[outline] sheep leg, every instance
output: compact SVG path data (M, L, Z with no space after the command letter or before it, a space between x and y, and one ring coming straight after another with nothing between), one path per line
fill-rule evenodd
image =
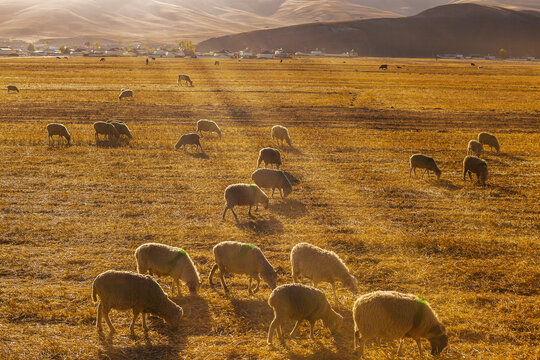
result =
M236 213L235 213L233 208L230 208L231 211L235 218L237 223L239 222L238 217L237 217Z
M251 295L253 295L252 288L252 279L253 279L251 275L249 278L248 293Z
M225 292L227 292L229 291L226 285L224 277L224 269L221 267L219 268L220 272L220 280L223 288Z
M472 182L473 180L471 171L468 171L469 177Z
M96 324L98 331L98 332L102 332L102 311L103 307L101 303L102 302L100 302L97 309L97 319Z
M403 339L399 339L399 344L397 352L397 356L403 356L403 352L402 347L403 349Z
M466 181L466 175L467 171L468 170L464 169L463 174L463 180Z
M335 299L338 304L341 304L341 302L340 302L336 292L335 285L336 284L332 282L332 287Z
M218 265L216 264L214 264L211 270L208 280L209 280L209 283L212 287L214 284L212 280L214 274L218 267Z
M176 286L177 291L177 295L180 296L182 295L181 289L180 287L179 280L177 277L174 282Z
M356 330L354 331L353 346L353 351L356 351L357 347L357 343L359 336L359 330L354 329Z
M259 291L260 283L260 278L258 274L256 274L255 277L257 281L257 284L254 290L253 289L253 293L255 293Z
M104 306L102 309L103 311L103 315L110 329L111 333L114 333L115 331L115 329L109 317L110 308Z
M251 213L252 205L249 205L249 209L248 212L249 216L253 217L253 215Z
M298 281L298 275L299 275L298 273L294 271L294 270L293 268L292 273L293 283L297 283Z
M146 322L146 313L142 312L142 319L143 329L146 331L148 331L148 328Z
M134 330L135 323L139 315L139 310L133 309L133 317L132 321L130 325L130 331L133 336L135 335Z
M359 352L358 353L361 359L363 356L363 354L366 340L362 337L360 337L358 341L357 348L359 348Z
M222 219L224 220L225 218L226 213L229 208L227 207L226 207L223 213Z
M313 320L311 321L310 322L310 337L313 341L315 339L314 334L314 329L315 321Z
M424 356L423 350L421 344L421 339L418 338L416 339L415 340L417 344L420 355L421 358L425 357Z
M298 329L298 326L300 322L298 319L295 324L292 330L289 335L292 338L296 333Z
M281 198L283 199L284 197L283 189L281 188L279 189Z
M278 325L276 319L277 321L277 316L274 316L274 318L271 323L269 327L267 342L268 344L272 344L273 337L275 330L276 332L276 328Z
M272 188L272 194L271 196L273 199L274 195L275 187Z

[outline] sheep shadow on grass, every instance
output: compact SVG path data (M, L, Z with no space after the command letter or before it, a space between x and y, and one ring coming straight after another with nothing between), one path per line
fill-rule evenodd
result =
M109 148L114 148L119 147L119 142L117 142L115 143L108 140L99 140L96 142L96 146L98 147Z
M204 152L191 152L185 151L185 154L191 157L201 159L205 159L205 160L209 159L209 156Z
M305 216L307 212L307 208L305 204L297 200L293 199L284 199L283 201L270 205L269 207L272 211L277 213L280 215L285 216L291 218L297 218Z
M435 186L447 189L448 190L454 191L462 189L462 186L457 185L448 180L447 180L442 179L435 182Z
M205 299L198 295L190 295L186 296L183 296L178 299L172 300L183 308L184 314L178 329L180 333L191 336L196 335L207 335L211 330L211 318L208 303Z
M244 329L260 331L267 331L270 323L273 318L273 311L265 300L243 299L238 299L234 297L230 299L235 313L242 323ZM260 286L263 286L262 282Z
M282 222L273 216L271 216L268 218L253 217L246 222L242 222L236 223L237 227L242 230L248 230L253 232L257 234L265 234L269 235L274 234L280 234L284 232L284 228Z

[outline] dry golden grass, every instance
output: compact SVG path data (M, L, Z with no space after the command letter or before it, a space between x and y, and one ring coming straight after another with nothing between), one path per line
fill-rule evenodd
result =
M145 67L143 59L68 59L0 59L0 84L20 86L21 94L0 93L0 359L94 358L279 359L354 359L351 311L354 295L341 288L339 292L343 305L336 308L347 320L335 339L318 323L316 343L309 341L305 323L298 338L289 340L289 349L267 346L265 340L272 313L267 304L268 288L251 297L247 295L247 279L237 276L228 279L233 295L227 299L220 287L210 288L206 279L212 263L211 249L218 241L235 240L258 244L279 272L279 284L290 282L289 250L303 240L338 252L358 278L361 293L382 289L412 292L428 300L448 329L451 343L439 359L537 359L540 327L539 269L540 207L540 66L528 63L484 62L481 70L462 62L394 59L308 59L277 61L223 61L215 67L212 59L158 60ZM175 299L185 310L185 319L177 332L169 332L159 319L153 319L147 337L138 322L135 339L129 336L130 313L113 311L111 318L119 331L111 338L100 338L95 329L95 308L90 299L92 279L106 269L135 270L134 248L149 240L184 247L196 262L205 281L198 297L186 296ZM237 208L240 224L235 223L231 214L222 222L223 191L229 183L249 182L260 147L275 145L269 138L271 124L288 125L295 149L283 148L284 168L301 180L287 200L273 199L268 210L261 210L250 219L245 208ZM501 154L485 152L490 171L487 189L462 179L461 164L468 142L480 131L495 132L501 144ZM91 122L118 118L127 122L135 135L130 145L117 148L96 148ZM194 122L202 117L216 120L223 129L223 140L207 135L201 140L207 156L172 151L180 134L194 131ZM441 180L408 177L408 157L417 151L434 156L443 171ZM71 130L74 146L68 148L47 146L46 123L62 122ZM396 342L383 342L381 347L369 345L366 352L370 359L387 359L397 348ZM134 89L136 100L119 102L117 96L121 87ZM194 88L176 86L177 73L191 74ZM419 357L410 339L405 346L406 358ZM376 70L381 63L391 64L389 71ZM168 292L170 279L159 279ZM322 288L330 295L330 285Z

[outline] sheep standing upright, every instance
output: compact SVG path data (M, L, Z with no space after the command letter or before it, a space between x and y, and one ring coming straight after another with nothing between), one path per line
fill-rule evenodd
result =
M477 157L471 156L466 156L463 161L463 178L465 181L467 172L471 181L472 181L472 173L476 173L478 182L482 184L485 187L488 175L488 168L487 163L483 160Z
M267 343L272 344L273 335L277 331L281 343L285 345L285 339L283 333L282 325L289 319L296 321L293 329L290 334L291 338L294 335L301 321L306 320L310 323L310 338L314 341L314 326L316 321L321 319L324 325L334 332L340 328L343 322L343 317L332 309L324 293L316 288L300 284L288 284L280 286L273 290L267 302L274 311L274 317L269 327Z
M203 131L212 132L216 132L221 139L222 135L222 134L220 129L217 124L213 121L205 119L200 119L202 120L197 121L197 132L200 133L200 134L202 138L202 133Z
M281 156L279 150L272 148L268 147L260 150L258 159L257 164L257 168L260 167L261 162L265 162L265 168L269 163L270 165L274 164L278 170L280 165L282 165Z
M255 184L232 184L225 189L224 196L226 202L226 206L222 216L224 220L228 209L230 209L238 223L238 218L234 210L234 206L249 206L248 214L252 216L251 212L252 206L256 205L256 211L259 204L263 204L264 208L268 208L269 200L262 190Z
M435 162L433 158L427 156L422 154L415 154L410 157L410 178L413 170L416 177L416 168L425 169L424 173L422 175L427 172L429 177L429 171L433 171L439 180L442 172L438 167Z
M489 145L492 152L493 148L498 152L500 151L500 147L499 143L497 139L494 135L487 133L483 132L478 134L478 141L483 144L485 145Z
M416 341L420 354L423 358L423 352L420 340L426 337L430 342L432 355L438 355L448 343L448 338L446 330L426 301L412 294L405 294L392 291L377 291L360 296L355 302L353 308L354 330L354 349L360 347L360 357L363 357L364 345L369 339L376 338L401 339L397 354L401 355L402 345L402 338L411 337Z
M192 294L196 293L201 283L198 272L192 260L186 251L180 248L169 246L164 244L154 243L147 243L138 247L135 251L135 257L137 261L137 271L142 274L150 273L150 275L169 276L173 278L170 292L174 294L175 285L179 296L181 293L179 282L179 278L185 283Z
M274 191L276 188L279 189L282 198L287 197L292 191L292 185L287 177L283 171L281 170L268 169L264 168L265 169L258 169L253 172L251 177L254 182L258 186L262 188L272 188L272 198L274 195Z
M471 154L476 156L480 156L483 152L483 144L475 140L470 140L468 144L467 151L467 155Z
M245 274L250 276L248 289L249 295L259 290L260 281L259 274L272 290L276 287L277 274L260 249L254 245L231 241L225 241L214 246L213 250L215 261L209 276L209 283L213 285L212 279L215 272L219 267L220 275L220 280L224 290L227 292L229 291L225 283L224 274ZM252 281L254 278L257 282L256 288L252 290Z
M339 281L352 292L356 293L358 290L356 278L350 274L349 270L336 253L329 251L308 243L299 243L292 248L290 257L292 272L293 282L297 284L300 274L311 280L316 288L319 282L327 282L331 284L336 301L339 302L335 288L335 281Z
M285 141L289 144L288 145L292 147L291 141L288 130L286 127L280 125L276 125L272 127L271 132L271 138L281 142L282 145L284 140Z
M185 146L188 145L195 145L195 149L196 151L199 147L202 153L204 153L204 151L200 143L200 137L198 134L194 133L189 133L191 134L183 134L175 145L175 150L178 150L182 145L184 152L185 150Z
M94 130L95 128L95 133L96 145L100 143L99 135L105 135L108 139L110 144L116 145L118 141L120 136L118 131L115 126L111 123L102 121L98 121L93 124Z
M143 328L147 330L145 315L149 313L162 317L167 323L173 327L178 326L179 322L183 315L183 309L170 300L156 281L149 275L143 275L130 272L109 270L98 275L95 279L92 286L92 298L95 304L100 299L97 311L97 324L98 331L102 332L102 316L104 317L112 333L116 331L110 320L108 315L111 309L124 310L133 310L133 318L130 327L131 334L134 334L134 325L140 313L142 313L142 318Z
M67 145L71 145L71 136L67 129L63 124L55 123L51 123L46 126L48 133L48 141L50 146L52 140L54 144L54 140L53 136L57 135L61 137L61 139L64 138L67 140Z
M134 91L130 90L122 88L120 93L119 96L119 100L121 100L125 98L129 98L134 99L133 92Z

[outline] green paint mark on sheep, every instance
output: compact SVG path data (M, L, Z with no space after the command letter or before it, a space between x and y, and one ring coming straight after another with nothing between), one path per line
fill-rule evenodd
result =
M248 252L255 247L255 245L249 244L243 244L242 243L240 252L243 256L244 255Z
M416 295L416 300L425 305L427 305L427 301L417 296Z
M176 251L178 252L177 253L174 258L170 261L170 265L173 266L175 265L182 256L188 256L187 252L185 250L181 249L180 249Z

